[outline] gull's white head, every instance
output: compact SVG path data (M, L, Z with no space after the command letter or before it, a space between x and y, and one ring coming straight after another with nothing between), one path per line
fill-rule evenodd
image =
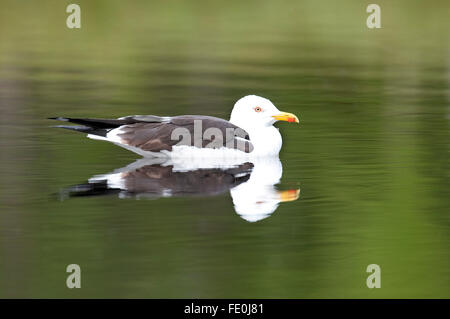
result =
M273 125L276 121L283 121L299 123L298 117L291 113L281 112L269 99L254 95L248 95L238 100L235 104L231 113L230 122L238 126L248 132L252 143L254 147L253 153L260 155L275 155L279 153L282 143L281 136L278 131Z
M277 121L299 122L298 118L294 114L282 112L268 99L254 95L248 95L238 100L235 104L231 114L230 122L245 129L243 126L262 127L272 126Z

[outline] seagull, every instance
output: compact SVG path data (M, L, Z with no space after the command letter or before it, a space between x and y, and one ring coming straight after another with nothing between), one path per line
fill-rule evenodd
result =
M86 136L92 139L108 141L145 157L181 158L216 157L235 157L250 156L254 157L269 156L277 156L281 149L282 139L278 129L272 125L278 121L285 121L293 123L299 123L299 119L292 113L282 112L268 99L254 95L248 95L238 100L233 107L229 121L216 117L200 115L186 115L174 116L134 115L113 119L69 118L65 117L54 117L49 119L74 123L79 125L58 125L57 127L89 134Z
M121 199L153 199L173 197L198 196L215 196L229 192L237 215L248 222L256 222L267 218L273 214L281 203L298 200L300 193L300 189L279 190L274 186L279 184L282 176L282 164L278 157L258 157L241 163L237 158L234 163L230 161L225 164L221 161L219 163L212 158L204 158L201 165L197 162L188 161L177 158L167 158L156 157L152 158L142 158L124 167L116 169L112 172L93 176L87 182L65 188L60 193L60 200L77 197L113 195Z

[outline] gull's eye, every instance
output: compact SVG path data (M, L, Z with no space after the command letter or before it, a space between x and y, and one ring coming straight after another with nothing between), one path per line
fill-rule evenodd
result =
M254 111L257 112L261 112L262 110L262 108L258 106L254 108Z

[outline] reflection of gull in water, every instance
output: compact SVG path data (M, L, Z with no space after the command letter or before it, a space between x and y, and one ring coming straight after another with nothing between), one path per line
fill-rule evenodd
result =
M93 176L87 183L69 187L62 192L63 197L92 196L115 194L121 198L133 197L138 198L146 197L153 198L179 196L211 196L230 191L236 212L245 220L253 222L263 219L271 215L277 208L280 202L296 200L299 195L299 190L278 191L274 186L280 182L282 171L282 165L278 157L252 159L251 161L232 159L218 163L212 159L192 159L188 161L184 160L155 158L144 158L124 167L107 174Z
M247 182L238 185L230 190L236 212L244 219L251 222L259 221L271 215L277 208L280 202L291 201L296 200L299 196L300 189L279 191L273 186L279 183L282 175L282 165L278 157L269 157L267 158L258 158L253 161L254 167L250 177Z

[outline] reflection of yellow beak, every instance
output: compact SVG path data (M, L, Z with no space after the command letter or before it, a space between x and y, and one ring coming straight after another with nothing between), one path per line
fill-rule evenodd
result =
M296 115L292 114L293 113L282 112L276 115L271 116L278 121L283 121L299 123L299 120Z
M300 190L301 189L293 189L289 190L279 191L278 192L280 199L281 202L295 201L296 200L299 198Z

